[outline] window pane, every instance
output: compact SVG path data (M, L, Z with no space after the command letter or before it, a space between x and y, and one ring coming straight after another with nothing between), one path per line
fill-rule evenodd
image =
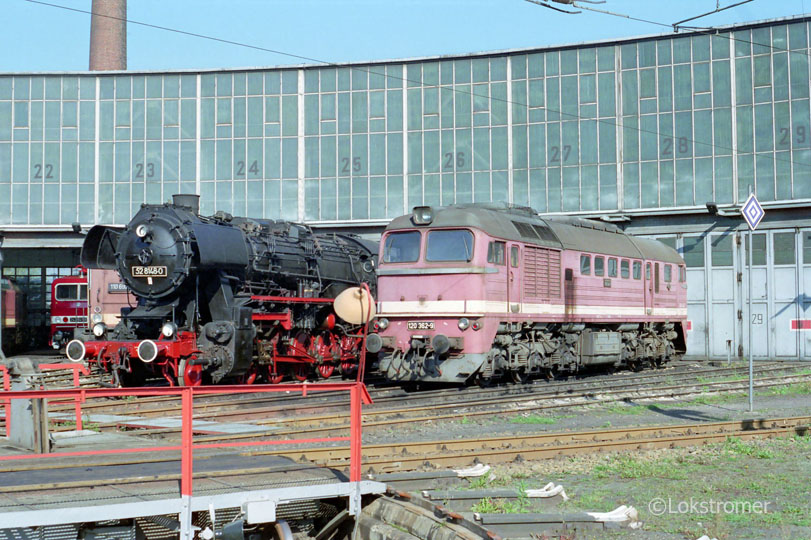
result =
M427 261L470 261L473 254L473 234L467 230L441 230L430 232L427 237L426 258Z
M627 260L622 260L621 263L621 277L627 280L630 276L629 261Z
M605 260L604 257L595 257L594 264L594 276L604 276L604 264Z
M505 265L505 242L490 242L488 249L488 263L491 263L499 265Z
M711 263L713 267L722 266L733 266L732 243L732 235L728 235L722 236L718 236L714 237L711 243L711 248L712 256Z
M580 260L580 273L583 275L590 275L591 272L590 263L591 260L589 255L581 255Z
M420 232L412 231L414 232L391 233L386 238L384 246L384 262L390 263L405 262L415 262L419 258L420 242Z
M609 258L608 261L608 277L617 277L617 259L613 258Z
M766 265L766 256L767 252L766 245L766 234L754 234L752 241L753 246L752 255L752 264L762 266ZM745 249L748 250L749 246L749 235L746 235L744 241ZM748 255L747 258L744 262L744 264L748 264Z
M634 261L633 266L633 278L637 280L641 279L641 262L637 261Z
M666 283L670 283L672 279L672 269L671 265L665 265L664 268L664 280Z
M795 251L795 235L792 231L787 233L775 233L773 238L774 260L774 265L795 264L796 260Z
M804 264L811 264L811 231L806 231L802 233L803 235L803 260Z
M704 267L704 237L685 237L681 254L685 262L687 267Z

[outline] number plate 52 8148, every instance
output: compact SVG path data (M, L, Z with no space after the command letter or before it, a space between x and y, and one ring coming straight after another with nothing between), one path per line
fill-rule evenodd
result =
M408 321L407 324L407 330L434 330L435 325L433 321Z

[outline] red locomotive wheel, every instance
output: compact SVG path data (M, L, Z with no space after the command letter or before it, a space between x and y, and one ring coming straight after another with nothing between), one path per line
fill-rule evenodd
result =
M291 369L293 376L299 381L303 382L307 380L310 370L309 364L303 363L299 363L294 365Z
M318 372L322 378L327 379L333 374L335 368L334 364L330 363L323 363L318 366L317 369Z
M343 373L348 374L355 373L353 372L357 369L357 365L355 362L351 361L346 361L346 360L341 362L341 369Z
M179 386L201 386L203 377L202 378L203 371L202 366L187 364L187 359L182 359L179 364L178 369L179 372L178 381Z

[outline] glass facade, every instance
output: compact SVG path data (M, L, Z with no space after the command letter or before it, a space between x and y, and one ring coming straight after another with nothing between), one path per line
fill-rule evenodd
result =
M142 202L162 202L179 192L199 192L203 214L221 210L236 214L317 222L382 221L408 212L413 206L501 200L531 206L540 212L616 212L704 206L704 202L740 203L753 188L762 202L811 199L811 113L809 105L809 17L797 20L738 27L717 35L677 35L575 47L366 65L191 73L0 75L0 225L66 225L72 222L125 224Z

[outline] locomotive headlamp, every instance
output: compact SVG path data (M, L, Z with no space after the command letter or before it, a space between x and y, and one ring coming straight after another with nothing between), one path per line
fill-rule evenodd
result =
M95 337L102 337L106 331L106 326L102 323L100 322L93 325L92 332Z
M429 206L419 206L413 208L413 220L416 225L426 225L430 224L433 220L433 209Z
M149 234L150 230L147 224L141 224L136 227L135 232L136 236L143 239L144 238Z
M463 331L467 329L470 325L470 321L466 318L465 319L464 317L459 319L458 324L458 328Z
M96 323L100 323L103 321L103 317L100 313L96 313L92 315L92 321L94 324Z
M377 328L382 331L383 331L387 329L389 325L389 320L385 318L381 318L377 320Z
M171 322L167 322L162 325L161 332L164 337L170 338L174 336L177 330L177 328L175 324Z

